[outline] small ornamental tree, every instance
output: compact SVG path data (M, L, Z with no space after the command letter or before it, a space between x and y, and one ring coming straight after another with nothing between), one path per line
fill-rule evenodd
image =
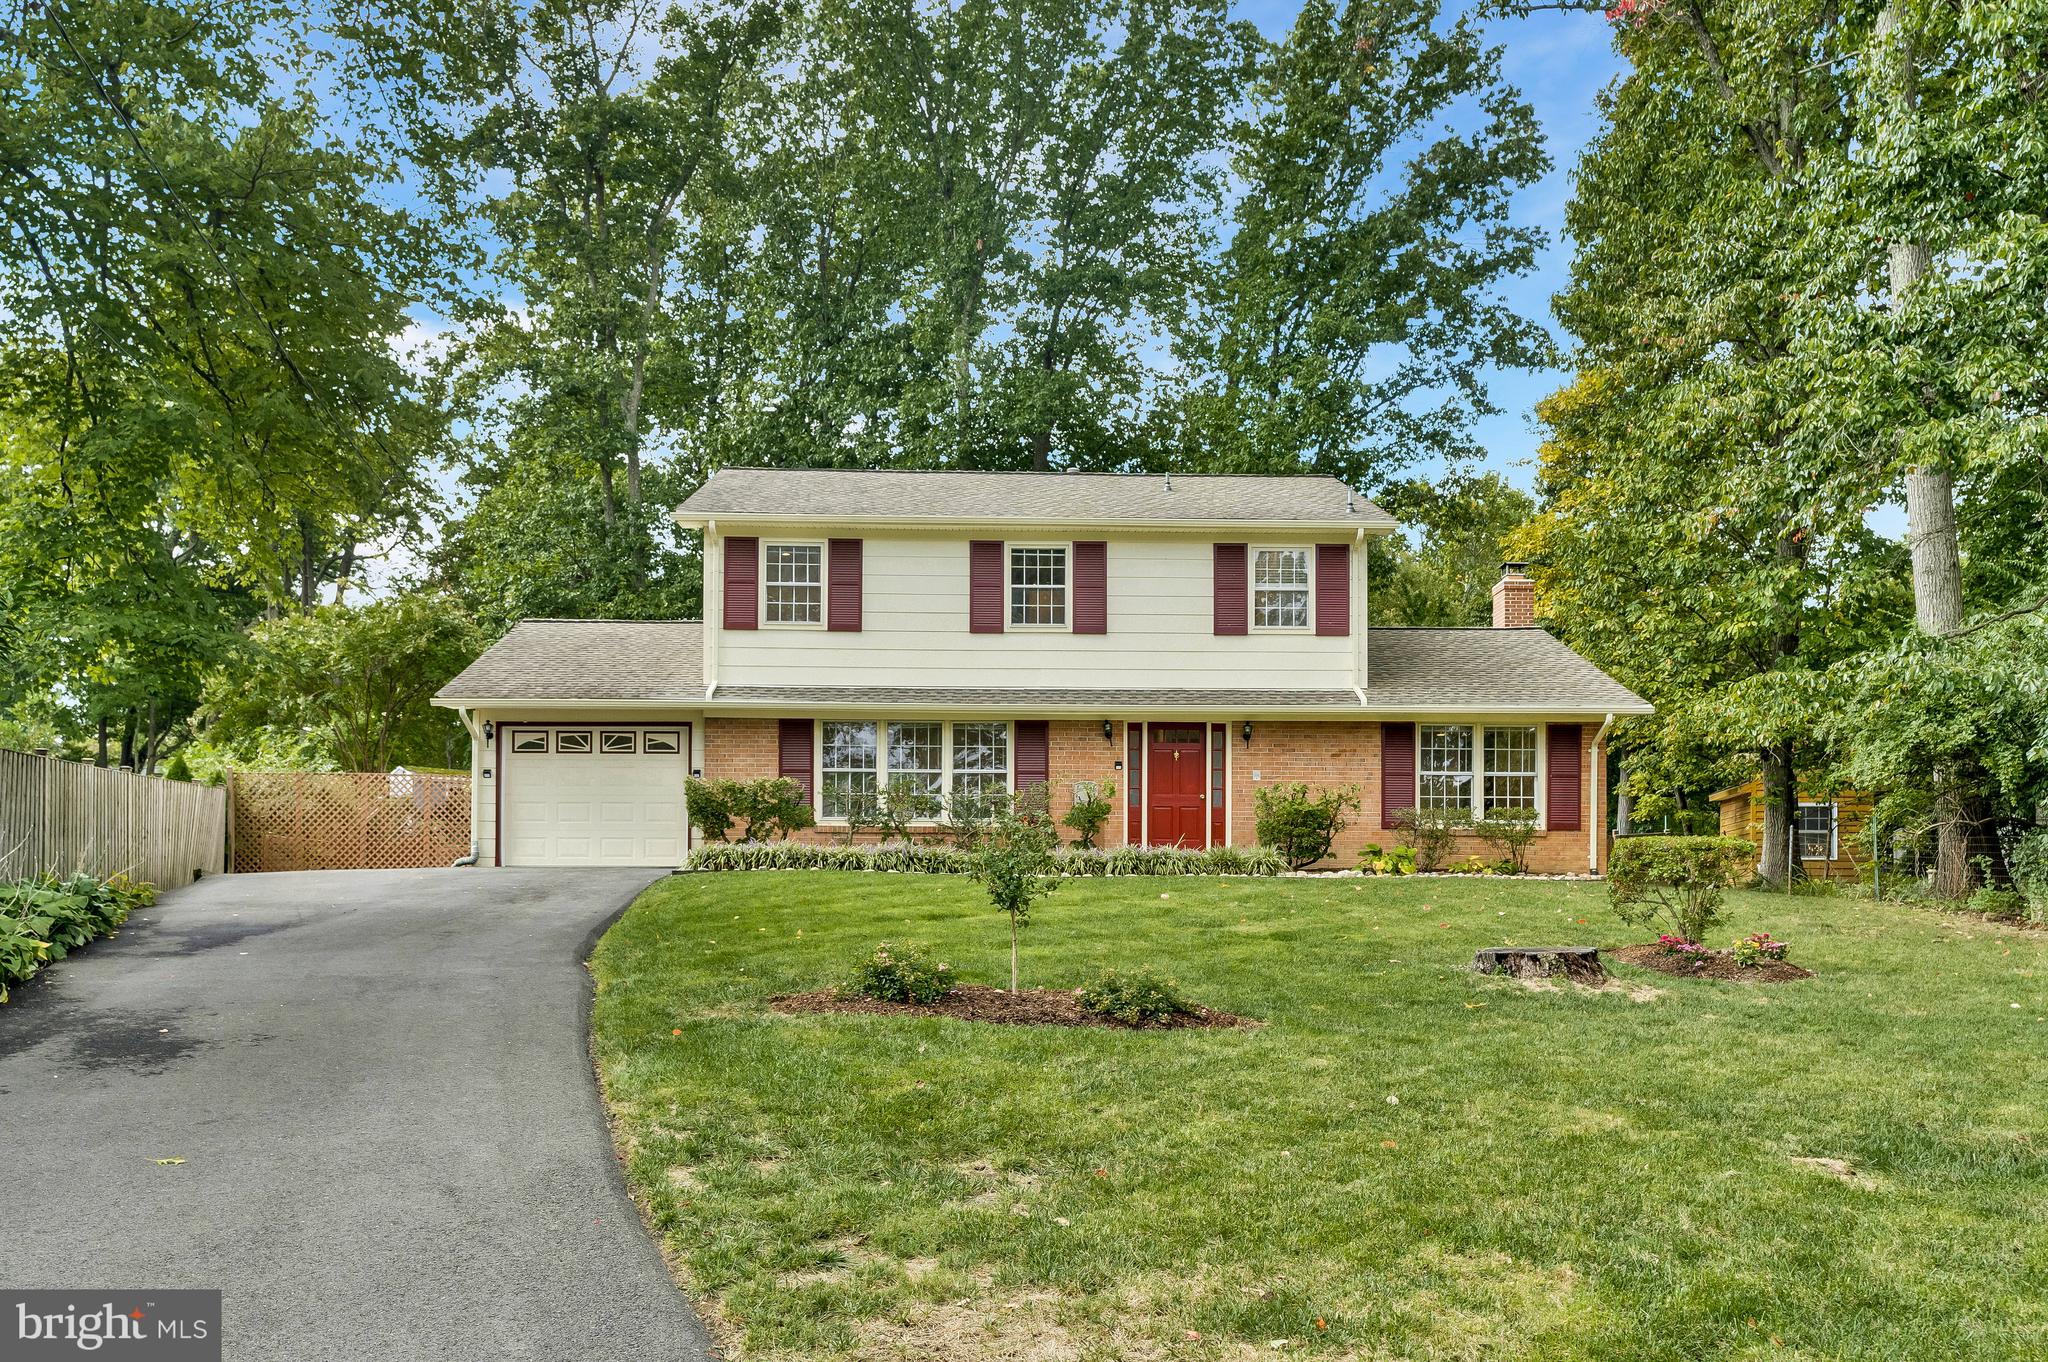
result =
M1113 811L1116 789L1113 783L1080 782L1076 784L1074 802L1062 822L1077 834L1079 847L1093 850L1097 837Z
M1337 836L1346 825L1345 811L1358 807L1357 791L1347 787L1314 792L1304 783L1287 783L1261 789L1255 797L1255 835L1259 844L1273 849L1285 859L1291 869L1299 870L1329 856Z
M1500 808L1492 811L1473 827L1478 836L1501 853L1516 874L1526 873L1528 849L1542 829L1534 808Z
M1723 889L1750 875L1756 857L1755 845L1743 839L1700 836L1626 837L1616 840L1609 867L1610 902L1616 915L1631 926L1650 927L1668 921L1686 942L1704 941L1719 923Z
M1011 956L1010 992L1015 993L1019 987L1019 929L1028 922L1032 903L1058 888L1060 869L1054 854L1059 839L1048 813L1043 785L1028 788L997 809L973 847L970 875L985 887L995 908L1009 915Z
M1471 828L1470 814L1463 809L1421 808L1398 809L1392 817L1392 826L1406 833L1415 851L1416 868L1423 872L1435 872L1441 870L1455 847L1456 836Z

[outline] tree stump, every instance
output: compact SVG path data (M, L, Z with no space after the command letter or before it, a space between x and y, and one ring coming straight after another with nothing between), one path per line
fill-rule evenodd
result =
M1597 986L1608 978L1599 959L1597 947L1504 947L1481 949L1474 954L1473 970L1488 974L1503 974L1520 979L1561 979Z

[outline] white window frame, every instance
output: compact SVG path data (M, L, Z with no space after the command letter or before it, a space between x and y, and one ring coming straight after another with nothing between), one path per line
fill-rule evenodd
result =
M1503 808L1527 808L1533 813L1541 808L1543 725L1539 724L1503 724L1475 726L1475 758L1478 789L1477 817L1484 818L1488 810L1487 782L1496 777L1487 760L1485 740L1495 732L1528 731L1532 739L1528 770L1501 771L1500 778L1526 778L1531 782L1530 801L1527 805L1502 805Z
M829 547L826 541L790 538L764 539L760 542L761 562L757 592L757 620L760 628L806 630L821 630L826 627L829 611ZM777 548L812 548L817 550L819 567L818 592L818 618L814 621L777 621L770 618L768 595L770 584L770 551Z
M1828 853L1825 858L1805 856L1804 851L1804 834L1795 822L1794 830L1795 848L1801 853L1798 858L1802 862L1824 860L1830 862L1839 859L1840 815L1838 805L1831 801L1802 801L1798 805L1798 811L1802 816L1807 809L1825 809L1829 811L1829 842Z
M1251 632L1283 634L1305 634L1313 631L1316 617L1315 562L1315 549L1314 545L1267 544L1248 546L1246 562L1246 605L1248 626ZM1299 625L1262 625L1258 623L1258 594L1257 567L1260 553L1299 553L1304 560L1306 581L1306 599L1303 623ZM1292 588L1266 588L1270 590L1288 590Z
M1482 757L1479 745L1482 736L1477 725L1462 723L1417 723L1415 748L1415 799L1418 810L1454 811L1455 805L1425 803L1424 782L1431 775L1455 774L1428 770L1424 763L1425 746L1424 730L1432 728L1463 729L1470 734L1468 744L1472 765L1465 773L1468 780L1464 804L1468 814L1478 807L1477 789L1483 777L1481 770Z
M1421 809L1424 772L1422 729L1430 727L1468 728L1472 736L1472 769L1470 794L1466 810L1475 822L1485 818L1485 785L1487 774L1485 751L1485 736L1488 729L1534 729L1536 738L1534 813L1537 823L1547 830L1547 796L1548 724L1533 720L1467 721L1436 721L1422 720L1417 723L1414 772L1416 804Z
M942 796L950 802L955 786L956 771L954 729L958 723L1000 723L1005 733L1005 764L1001 773L1003 790L1014 788L1016 721L1008 719L973 719L935 718L918 715L851 715L813 720L813 789L817 791L816 808L820 826L843 827L848 819L825 813L825 779L823 729L825 723L875 724L877 737L875 774L877 795L886 795L891 779L888 745L888 725L936 723L941 729L942 763L940 767ZM937 818L913 820L916 826L942 826L947 820L943 813Z
M1073 627L1074 581L1074 558L1072 542L1005 542L1004 547L1004 622L1006 631L1020 632L1071 633ZM1020 551L1058 551L1062 556L1061 611L1062 619L1059 623L1019 623L1015 616L1016 607L1014 594L1017 589L1015 555Z

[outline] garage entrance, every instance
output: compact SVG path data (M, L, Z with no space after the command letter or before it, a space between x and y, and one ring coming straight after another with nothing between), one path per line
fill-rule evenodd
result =
M510 722L497 725L498 773L497 864L508 866L680 866L688 849L684 782L689 768L690 724L549 724Z

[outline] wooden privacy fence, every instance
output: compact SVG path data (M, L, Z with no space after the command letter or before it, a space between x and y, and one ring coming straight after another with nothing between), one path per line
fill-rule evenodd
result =
M103 878L119 873L169 889L188 884L201 873L219 873L224 867L227 800L225 790L0 748L0 880L47 872L66 874L82 871Z
M286 772L232 772L229 781L233 867L238 872L326 869L445 867L470 851L470 778L409 773Z

